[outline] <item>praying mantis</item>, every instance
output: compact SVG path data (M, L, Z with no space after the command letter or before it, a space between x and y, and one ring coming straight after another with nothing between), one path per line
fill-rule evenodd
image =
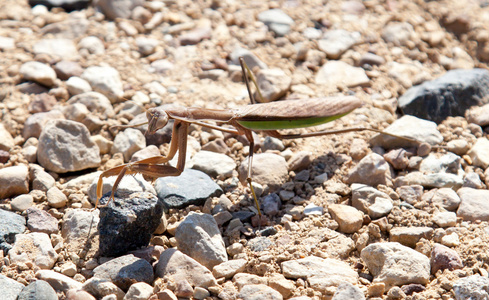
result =
M150 177L179 176L183 171L185 166L188 128L190 124L195 124L205 127L237 135L243 135L248 139L250 152L248 158L247 181L260 217L261 213L260 208L252 183L252 166L254 143L252 131L259 132L281 139L291 139L336 134L357 131L372 131L408 140L416 143L420 143L410 138L387 133L376 129L360 127L337 130L313 132L298 134L282 134L277 130L310 127L326 123L342 117L363 105L362 101L353 96L319 98L299 100L285 100L274 102L256 104L250 89L248 75L257 88L257 93L261 94L250 69L244 63L242 58L240 58L246 84L252 104L234 109L219 109L189 108L181 107L164 109L160 107L151 108L147 110L148 128L146 134L152 134L164 127L170 119L174 120L172 136L168 154L164 156L156 156L121 165L105 171L99 177L96 193L97 195L96 208L102 195L102 185L104 177L117 176L107 205L114 199L114 195L123 177L127 175L139 173ZM176 167L166 165L179 151ZM229 125L234 128L224 127L207 123L213 121Z

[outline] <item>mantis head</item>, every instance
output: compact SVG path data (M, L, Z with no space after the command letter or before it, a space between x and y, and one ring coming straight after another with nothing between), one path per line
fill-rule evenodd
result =
M148 121L148 128L146 133L153 134L158 130L162 128L168 123L169 117L167 113L163 110L156 108L150 108L146 113L146 114Z

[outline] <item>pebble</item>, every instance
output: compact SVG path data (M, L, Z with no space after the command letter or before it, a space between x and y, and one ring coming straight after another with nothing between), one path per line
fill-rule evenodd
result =
M66 86L70 95L76 95L84 93L90 92L93 90L92 89L89 83L85 80L80 77L75 76L71 76L66 82Z
M350 283L346 282L345 283L341 283L337 288L332 300L349 300L353 299L358 300L362 300L366 299L362 291L356 286Z
M35 207L31 207L27 209L27 225L28 229L32 232L42 232L47 234L51 234L58 233L58 220L51 215L47 212L39 209Z
M242 57L244 61L248 66L252 71L255 67L257 67L261 69L268 69L267 65L249 50L244 48L238 47L231 52L230 57L231 60L234 65L240 65L239 58Z
M0 289L2 292L2 298L6 300L17 300L23 289L25 288L24 285L15 280L1 274L0 275Z
M309 167L312 161L312 153L308 151L300 151L294 154L293 154L291 158L289 159L287 163L287 167L289 171L299 171L301 170Z
M268 283L268 279L266 277L262 277L254 274L244 273L237 273L233 278L233 282L235 283L239 290L248 285L256 285L261 284L265 285Z
M100 207L100 220L98 227L100 241L100 245L98 250L100 255L111 257L117 256L139 248L143 246L147 246L151 239L151 235L160 224L164 208L163 203L152 193L142 192L126 194L119 192L118 196L115 197L113 203L105 207ZM105 203L110 194L106 194L101 203Z
M472 162L473 165L476 166L481 167L485 169L489 166L489 151L487 147L489 146L489 141L487 138L483 137L484 138L479 138L475 144L467 153L467 155L471 158Z
M10 203L12 208L12 210L19 211L21 212L26 210L31 207L34 203L34 199L33 199L32 195L27 194L23 194L16 197L12 199Z
M160 41L156 39L144 37L137 37L135 41L138 48L138 50L143 56L147 56L153 54L155 51L157 46L159 45Z
M420 201L423 194L423 187L420 185L414 185L410 186L402 186L396 189L396 191L400 198L401 199L406 202L413 205Z
M403 170L407 168L409 164L408 152L401 148L399 149L394 149L383 155L383 157L387 162L391 164L394 169L399 170Z
M112 259L100 265L93 270L94 277L107 280L113 283L123 290L127 290L133 282L141 282L152 283L154 276L152 267L150 263L143 259L137 258L130 254Z
M205 27L198 27L187 32L183 34L179 37L180 44L183 46L190 45L195 45L205 39L210 39L211 37L212 29L207 26L203 26Z
M203 172L212 177L223 176L226 178L232 177L233 172L236 168L236 164L233 159L228 156L224 154L208 151L202 150L197 152L192 159L193 161L193 169L199 170Z
M40 135L47 122L48 123L51 120L61 119L65 119L65 118L61 111L57 110L51 110L53 111L36 113L28 117L24 125L23 134L24 139L26 140L32 137L39 138Z
M456 300L475 299L485 299L489 298L489 278L478 275L473 275L459 279L453 284L453 288L452 290Z
M466 118L469 123L474 123L480 126L485 126L489 125L489 104L486 104L482 106L476 106L472 107L468 110L467 111L465 115Z
M25 63L21 66L19 71L22 76L25 80L33 81L42 85L49 87L55 86L56 75L55 71L49 66L45 64L38 62L34 61L30 61Z
M359 66L363 67L366 65L374 66L381 65L385 63L385 59L381 56L377 55L373 53L368 52L364 54L363 54L359 61Z
M270 192L275 192L285 183L288 178L287 164L284 158L280 155L269 153L254 154L252 167L253 181L263 185L268 185ZM245 159L238 168L239 176L240 181L244 184L247 184L246 180L248 168L248 159Z
M247 260L245 259L233 259L235 260L231 260L224 262L220 263L219 265L215 265L212 270L212 273L215 278L220 278L225 277L223 278L229 279L235 275L236 273L240 273L244 271L247 264Z
M0 49L3 51L8 50L15 49L15 39L13 38L0 36Z
M463 269L463 263L459 255L456 251L449 248L443 245L435 243L435 244L431 253L430 264L431 262L431 274L436 274L438 270L443 270L447 269L451 271L458 269Z
M375 189L373 187L361 184L352 184L352 206L365 213L369 215L371 218L376 219L380 218L389 214L393 207L392 201L388 195Z
M96 241L98 241L98 232L96 229L100 221L99 215L100 211L99 210L89 211L84 211L80 209L73 209L68 211L63 215L62 229L61 233L68 250L77 253L85 249L87 241L96 237Z
M268 150L276 150L281 151L285 149L285 147L283 143L280 139L269 136L268 136L266 137L265 138L262 147L262 151L265 152Z
M123 290L109 280L108 279L104 279L93 277L85 281L83 285L83 289L91 294L96 296L99 299L107 299L103 296L108 296L109 299L114 300L119 299L123 299L124 295Z
M456 226L457 221L457 217L456 213L452 212L440 212L434 214L432 219L434 223L440 227L444 228L447 227L451 227Z
M390 22L383 28L382 33L382 37L386 42L391 43L396 46L407 46L412 41L415 34L414 29L412 25L406 22Z
M462 176L457 175L448 173L444 173L424 174L420 172L412 172L404 176L398 176L394 182L396 186L409 185L421 185L426 188L444 188L448 187L451 188L456 189L460 188L463 184L463 180Z
M52 186L47 192L47 200L50 206L56 208L60 208L65 207L68 202L68 200L65 194L59 190L56 186Z
M460 198L460 204L457 211L457 217L461 217L466 221L489 221L489 203L486 198L489 197L489 191L463 187L458 190L457 193Z
M280 9L271 9L266 11L259 13L257 17L259 21L263 22L272 31L278 36L284 36L290 31L290 27L294 24L294 20L290 17L283 11Z
M114 110L110 101L107 97L100 93L96 92L88 92L79 94L72 97L68 100L67 104L81 104L85 105L87 109L91 112L95 113L100 116L104 119L108 118L112 118L115 114Z
M104 44L98 37L94 36L89 36L82 38L78 43L78 48L81 49L86 49L91 54L100 55L105 53L105 48Z
M346 205L337 204L333 204L328 206L328 210L334 220L338 223L339 227L338 226L338 231L345 233L354 233L358 231L362 227L363 223L363 215L360 211L353 207Z
M323 215L323 207L315 205L316 204L310 203L305 207L303 212L305 216L319 216Z
M70 60L79 59L79 54L75 44L71 39L59 38L45 38L47 39L42 39L34 43L33 48L33 52L36 54L47 54L53 57L58 57L56 58ZM78 36L84 33L80 32ZM77 24L81 25L82 21ZM74 25L73 29L76 27Z
M124 162L129 162L133 154L138 151L146 147L146 140L143 134L139 130L132 128L128 128L123 131L119 132L115 137L111 151L112 154L118 153L122 153L124 158Z
M15 146L15 142L14 139L10 133L5 127L4 124L0 123L0 150L8 151Z
M394 227L389 232L391 242L397 242L408 247L415 248L417 243L423 238L429 240L433 237L433 232L434 232L433 228L429 227Z
M130 19L132 13L135 8L139 6L143 6L144 2L140 0L132 0L127 2L121 3L116 3L112 1L108 0L104 0L97 2L96 6L109 19L114 20L118 18L123 19Z
M384 283L387 289L396 285L403 285L413 283L417 283L425 285L429 282L430 270L430 262L428 257L408 247L402 245L396 242L389 242L387 243L373 243L364 248L361 252L361 257L374 277L373 283Z
M387 184L390 177L390 171L389 166L382 156L375 153L371 153L361 159L359 163L352 169L350 171L345 180L349 183L360 183L372 186L375 186L379 184Z
M206 268L195 260L179 251L174 248L171 248L164 251L159 258L158 262L155 267L155 276L162 278L166 277L172 279L176 282L183 280L187 280L192 286L206 288L217 285L216 280L209 269Z
M45 93L40 93L42 94L35 95L33 100L29 104L29 112L33 113L42 112L46 112L52 110L57 103L56 97L52 95Z
M8 252L11 263L24 263L31 262L38 266L40 269L52 269L58 257L52 246L50 238L46 233L32 232L33 233L21 234L16 235L14 244L12 249Z
M279 292L268 286L263 284L257 284L255 285L247 285L242 288L239 293L238 296L239 299L248 300L258 300L263 299L278 300L282 300L283 298Z
M269 102L277 100L284 96L290 88L292 80L282 69L262 69L257 72L256 76L256 80L259 88L264 99L260 99L257 93L255 93L255 99L258 99L259 102Z
M80 65L80 64L74 61L65 60L61 60L54 65L54 69L56 73L58 78L62 80L67 80L71 77L75 76L79 76L83 73L83 69Z
M49 300L57 300L58 298L56 292L49 283L43 280L37 280L32 282L21 291L17 299L20 300L38 299Z
M315 78L315 84L331 87L345 86L349 88L353 88L359 86L364 86L369 84L370 80L363 69L361 68L354 67L342 61L329 61L321 67L318 72Z
M336 60L340 58L343 53L344 53L353 46L361 41L361 34L358 32L349 32L345 30L341 29L333 29L335 30L330 30L325 33L322 38L318 40L318 45L320 50L327 54L327 58Z
M155 182L155 189L159 199L165 204L167 208L182 208L191 205L203 205L206 200L210 197L219 197L223 192L221 188L207 175L201 171L189 169L185 169L178 177L160 177Z
M427 81L420 85L413 87L408 90L400 97L398 102L400 108L404 114L416 116L416 117L440 123L449 116L464 116L466 111L472 106L479 106L484 104L489 93L489 71L484 69L476 69L467 70L461 69L448 71L446 74L432 81ZM430 110L425 108L430 106Z
M123 95L123 87L121 79L119 74L117 70L111 67L105 67L91 66L86 69L80 77L89 82L93 90L102 94L108 98L112 103L119 101Z
M27 165L16 165L18 166L5 167L2 169L0 169L0 199L8 198L9 197L29 193L29 173Z
M482 189L484 186L478 174L474 172L469 172L471 173L466 173L464 179L463 187L468 187L476 189Z
M323 293L327 291L331 287L335 287L344 282L348 282L355 285L358 279L358 274L346 263L342 261L334 259L325 259L314 256L309 256L309 257L282 262L282 272L285 277L291 279L306 278L312 288Z
M228 260L225 245L216 222L211 215L199 213L190 213L179 225L175 233L175 238L177 241L179 251L189 256L206 267L210 270L215 266ZM194 241L200 241L197 243Z
M437 129L436 123L418 118L410 115L405 115L395 121L383 131L389 133L414 139L420 142L424 142L433 145L438 145L444 140L441 134ZM371 145L376 146L380 146L386 149L402 147L416 146L412 142L383 134L378 134L370 140Z
M461 165L462 158L452 153L448 153L440 157L434 154L430 154L430 155L423 159L419 167L419 171L426 173L444 173L463 174L464 171L462 170Z
M161 60L157 60L152 62L151 65L151 70L156 73L163 74L167 73L172 70L174 69L174 64L167 60L163 59Z
M427 289L422 285L420 284L409 284L401 286L401 290L407 295L411 295L414 293L418 293L422 292Z
M44 169L38 165L32 164L30 166L30 176L32 179L32 189L36 190L40 190L46 192L53 187L54 187L56 181L55 180L52 175L44 171Z
M90 134L88 130L84 125L77 122L66 120L55 120L47 123L42 132L39 138L38 155L38 162L45 168L51 171L62 173L84 170L85 169L98 167L101 162L98 146L90 139Z
M273 243L269 238L260 236L249 240L247 244L247 248L248 246L250 250L254 252L261 252L266 250L271 247Z
M138 282L131 285L126 294L124 300L147 300L153 293L153 287L150 285L144 282Z
M195 289L194 287L194 292L193 297L198 300L202 300L207 298L210 297L210 292L205 289L200 287L196 287Z

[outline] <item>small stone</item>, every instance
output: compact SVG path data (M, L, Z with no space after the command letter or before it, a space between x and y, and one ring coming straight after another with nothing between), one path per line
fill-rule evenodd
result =
M85 80L80 77L75 76L71 76L66 82L66 86L68 90L69 93L74 96L80 94L89 92L93 91L89 83Z
M268 102L274 101L280 99L289 89L292 81L290 77L286 75L284 71L280 69L261 69L256 75L256 79L258 84L258 88L261 90L261 94L263 97L263 99L259 99L257 93L255 93L255 99L258 99L259 101Z
M398 242L404 245L409 247L414 248L421 238L429 240L432 238L434 232L432 228L428 227L397 227L391 229L389 233L391 242Z
M364 70L360 68L354 67L342 61L333 61L329 61L320 68L315 78L315 82L319 85L332 86L345 86L351 88L359 86L363 86L368 85L370 81L366 74Z
M430 200L434 205L447 210L449 211L453 211L457 210L460 204L461 200L459 196L453 189L449 188L443 188L436 190L436 191Z
M323 207L314 205L312 202L305 207L303 212L305 216L322 215L323 213Z
M124 291L108 279L104 279L93 277L84 282L83 286L83 290L84 290L95 296L99 299L108 297L110 299L114 300L124 298Z
M1 274L0 275L0 288L2 292L2 297L5 299L14 300L18 299L18 297L22 292L25 287L24 286L24 285L17 281Z
M55 38L53 39L42 39L36 42L33 46L33 52L36 54L47 54L51 56L56 57L60 59L65 59L70 60L80 58L75 44L72 39L68 38ZM83 22L77 18L75 22L80 26ZM84 33L77 32L78 37L79 36ZM78 26L71 26L71 28L75 28ZM57 22L58 24L63 22Z
M208 268L211 269L216 265L227 261L227 256L225 246L216 223L213 217L207 214L191 213L185 219L178 227L175 233L175 237L178 243L179 250L188 255ZM198 244L194 243L199 240Z
M489 297L489 292L487 292L489 288L489 278L477 275L470 276L458 279L453 285L453 292L456 299L483 299Z
M156 39L143 37L138 37L135 42L138 48L138 50L143 56L147 56L153 54L155 51L157 46L159 45L160 41Z
M67 262L63 264L62 264L60 270L62 274L67 276L72 277L77 274L77 269L76 265L72 262Z
M335 60L339 59L341 55L349 49L356 44L360 42L361 38L361 34L358 32L349 32L345 30L341 29L335 30L328 30L320 40L318 40L318 45L320 50L326 53L327 57Z
M439 226L443 228L456 226L457 221L457 217L456 213L452 212L440 212L433 215L433 222Z
M382 37L386 42L390 42L396 46L405 46L412 41L412 37L413 37L415 33L414 29L412 25L406 22L389 22L383 29L382 33Z
M268 153L255 154L253 158L253 181L254 181L262 185L268 185L271 192L275 192L284 184L288 177L287 164L284 158L279 155ZM248 166L248 161L246 158L238 168L240 182L247 185L246 181Z
M100 265L93 270L95 279L96 278L108 280L114 283L123 290L127 290L130 286L132 282L141 282L152 283L153 279L153 270L151 265L146 260L134 257L133 255L124 255L108 261Z
M60 208L65 207L68 201L68 200L65 194L60 191L56 186L54 186L47 191L47 198L49 205L55 208Z
M365 298L364 294L363 293L358 287L350 283L346 282L339 285L332 299L333 300L348 300L352 299L359 300L364 300Z
M210 176L216 177L219 176L223 176L226 178L231 177L233 172L236 168L236 164L233 159L226 155L214 152L206 151L202 150L197 152L192 159L194 163L192 168L198 170L202 171Z
M88 68L82 73L81 77L90 83L94 91L98 92L104 95L113 103L117 102L123 95L123 87L121 79L119 74L117 70L111 67L101 67L93 66Z
M24 211L31 207L34 203L34 199L33 199L32 195L27 194L23 194L16 197L12 199L10 204L11 204L12 209L16 211Z
M385 154L383 156L384 159L393 166L394 169L398 170L402 170L407 168L409 163L409 160L407 151L401 148L401 149L392 150Z
M37 299L54 300L58 299L56 292L51 285L47 282L43 280L37 280L32 282L22 290L17 299L20 300ZM2 295L5 297L5 294Z
M291 25L294 23L293 19L286 14L280 9L269 9L271 10L264 11L258 14L258 20L264 23L269 27L269 29L279 36L283 36L287 34L290 30Z
M262 284L256 285L247 285L243 287L238 295L239 299L248 300L263 299L278 300L282 300L283 298L281 294L272 288L266 285Z
M212 273L213 274L215 278L220 278L224 277L224 278L228 279L232 277L237 273L240 273L244 271L247 264L247 260L245 259L237 259L233 260L230 260L226 262L224 262L218 265L214 266Z
M309 167L312 161L312 153L307 151L301 151L296 153L289 159L287 163L288 167L288 170L293 171L299 171Z
M460 204L457 211L457 216L462 218L466 221L489 221L489 207L487 207L489 204L486 200L489 195L489 191L485 190L480 190L469 188L463 188L459 189L457 193L460 198Z
M32 233L16 235L15 243L9 252L9 256L11 263L23 263L32 262L40 268L43 269L51 269L56 261L58 257L52 246L49 236L45 233L34 232Z
M198 300L202 300L207 298L211 296L210 295L209 291L201 287L195 287L193 297Z
M473 166L478 166L483 168L486 169L489 165L489 149L488 151L489 144L489 140L486 138L479 138L476 143L467 153L467 155L471 158Z
M54 70L49 66L39 62L33 61L29 61L31 62L24 63L21 67L19 72L25 80L33 81L46 86L51 87L55 84L56 74Z
M451 271L463 268L463 264L462 260L457 252L445 246L439 244L435 244L431 253L431 274L436 274L437 271L447 269Z
M363 158L349 173L347 177L347 183L362 183L367 185L374 186L380 184L387 184L390 172L389 170L389 166L382 156L375 153L371 153Z
M80 49L84 49L88 50L89 53L92 54L100 55L105 53L105 47L103 42L98 37L94 36L87 36L83 38L78 42L78 48Z
M362 227L363 221L363 215L360 211L353 207L347 205L333 204L328 206L328 210L331 215L335 221L339 224L338 231L345 233L354 233L358 231Z
M129 288L125 296L124 295L124 300L147 300L153 293L153 287L150 285L144 282L138 282L133 284L132 284Z
M83 73L83 69L80 65L79 63L72 61L65 60L61 60L55 64L54 69L56 73L58 78L62 80L68 80L70 77L75 76L79 76Z
M274 193L267 195L262 201L262 205L263 211L264 213L270 216L274 216L278 214L279 213L282 206L282 204L280 198L276 193Z
M3 199L13 196L29 193L29 174L27 166L21 165L15 166L7 167L0 169L0 198Z
M146 141L144 135L138 129L128 128L123 131L118 133L114 139L114 142L111 151L112 154L118 153L122 153L124 157L124 162L129 162L133 154L138 151L146 147Z

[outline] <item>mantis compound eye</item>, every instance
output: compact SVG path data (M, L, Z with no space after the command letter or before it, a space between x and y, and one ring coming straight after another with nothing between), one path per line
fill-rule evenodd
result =
M162 128L167 124L169 119L167 113L163 111L164 112L161 112L157 110L152 109L147 111L146 115L148 119L148 128L147 133L152 134L153 134L158 130Z

